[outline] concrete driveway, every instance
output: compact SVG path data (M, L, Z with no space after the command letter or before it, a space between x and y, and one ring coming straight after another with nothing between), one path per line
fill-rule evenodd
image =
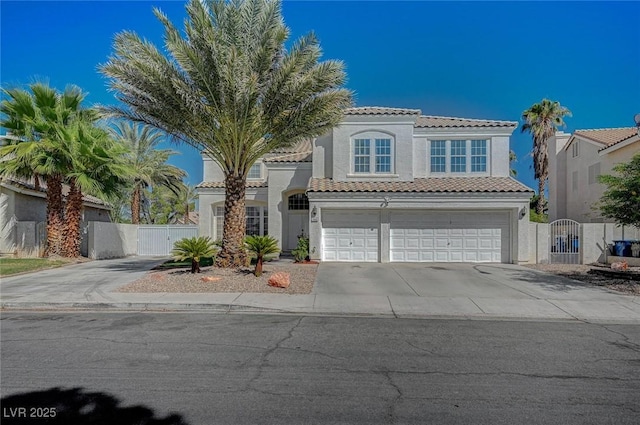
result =
M319 268L314 293L319 294L436 297L456 298L458 297L473 298L516 299L563 299L582 300L605 299L611 295L610 291L569 279L525 267L508 264L448 263L391 263L387 264L373 263L323 263Z
M42 302L53 303L59 302L72 303L81 303L89 301L103 302L111 300L109 293L118 287L140 278L155 266L167 260L167 257L130 257L119 259L92 261L10 277L2 278L0 285L0 294L3 302L19 302L27 300L32 303Z

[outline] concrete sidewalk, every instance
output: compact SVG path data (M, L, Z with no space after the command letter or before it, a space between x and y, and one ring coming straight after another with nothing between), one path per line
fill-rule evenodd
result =
M297 295L250 293L129 293L113 292L116 288L138 278L154 265L164 260L163 259L131 259L94 262L4 279L0 285L0 306L4 309L26 310L75 309L102 310L107 309L141 311L250 312L291 313L317 315L359 315L413 318L437 317L443 318L552 320L576 320L613 323L640 323L640 297L618 294L599 288L584 288L597 296L567 296L550 291L527 297L500 297L496 292L487 297L480 294L465 296L380 295L321 293ZM82 288L67 283L70 273L86 282Z

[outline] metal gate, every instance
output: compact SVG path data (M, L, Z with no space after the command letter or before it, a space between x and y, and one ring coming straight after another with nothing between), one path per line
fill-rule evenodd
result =
M198 226L180 225L139 225L137 232L138 236L137 241L137 255L144 256L166 256L170 254L175 242L184 238L188 238L198 236Z
M549 258L551 263L574 264L581 264L580 253L581 245L580 236L581 224L575 221L568 219L561 219L550 223L550 237L549 241L550 253Z

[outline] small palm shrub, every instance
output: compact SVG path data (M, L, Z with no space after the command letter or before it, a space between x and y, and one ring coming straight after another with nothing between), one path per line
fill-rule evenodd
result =
M270 254L276 253L280 251L277 245L277 240L270 236L266 235L264 236L247 236L245 239L245 245L248 251L256 255L256 263L254 271L254 275L257 277L261 276L262 272L264 256Z
M191 260L191 273L200 273L200 260L203 258L214 257L217 252L213 242L209 237L200 237L185 238L176 242L171 253L175 260L180 261Z
M292 250L291 252L294 257L295 262L301 262L309 259L309 238L304 236L299 236L296 249Z

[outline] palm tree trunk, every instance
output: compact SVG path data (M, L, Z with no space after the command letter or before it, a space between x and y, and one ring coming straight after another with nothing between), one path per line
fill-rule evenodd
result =
M245 196L246 186L246 177L242 176L227 175L225 179L225 204L223 234L221 251L216 258L217 267L234 268L246 266L247 262L247 256L244 246L244 240L246 228Z
M140 224L140 202L141 198L140 187L136 186L133 191L132 195L131 206L131 216L132 224Z
M539 194L538 201L536 207L536 213L540 215L542 215L544 210L544 197L545 179L541 178L538 181L538 186Z
M256 261L256 265L255 267L254 274L256 277L260 277L262 273L263 269L263 257L262 255L258 255Z
M66 221L65 226L63 248L63 253L65 257L80 257L80 246L81 242L80 225L82 217L83 197L80 188L73 182L71 182L70 189L67 199L65 214Z
M45 252L46 256L62 255L62 244L64 217L61 176L57 175L46 177L47 190L46 194L47 212L47 221L46 225L47 231L47 246Z

